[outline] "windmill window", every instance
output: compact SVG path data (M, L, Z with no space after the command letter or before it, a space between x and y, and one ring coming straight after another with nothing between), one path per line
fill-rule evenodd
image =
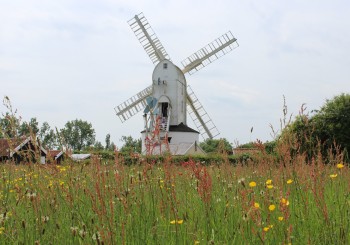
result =
M167 69L168 65L167 63L163 63L163 69Z

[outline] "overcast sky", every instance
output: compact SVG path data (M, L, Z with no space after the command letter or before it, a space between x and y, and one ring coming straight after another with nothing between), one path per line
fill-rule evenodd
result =
M120 137L130 135L138 139L143 126L142 112L122 124L114 111L114 107L151 84L151 77L154 66L126 22L135 15L143 12L174 63L181 67L181 61L196 51L230 30L237 39L240 46L228 54L191 76L187 75L187 82L192 88L221 133L220 137L225 137L231 142L245 143L257 139L264 141L271 140L269 123L278 129L282 111L284 94L289 113L298 114L301 105L305 102L309 111L317 109L328 99L343 92L350 93L350 1L300 0L293 1L261 0L251 1L221 0L212 1L198 0L155 0L147 1L125 0L62 0L58 1L20 0L0 0L0 97L8 96L25 121L35 116L40 123L46 121L53 127L63 128L68 120L81 119L92 123L98 140L104 144L105 134L110 133L114 142L120 146ZM5 112L5 107L1 105L0 112Z

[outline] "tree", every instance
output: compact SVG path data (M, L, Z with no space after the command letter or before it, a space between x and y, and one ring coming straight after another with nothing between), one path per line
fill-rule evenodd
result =
M1 119L0 117L0 138L12 138L17 137L19 133L18 131L20 122L18 118L14 115L7 112Z
M121 141L125 142L124 143L120 150L120 152L124 153L129 154L134 152L141 153L141 149L142 143L141 139L133 139L132 136L122 136Z
M232 144L227 141L227 139L223 138L219 139L208 139L203 142L200 143L200 147L207 153L219 153L224 151L228 152L232 152L232 148L233 148Z
M72 121L68 121L63 129L61 129L61 134L64 141L67 145L69 147L75 150L81 151L83 149L94 144L95 140L95 131L92 127L92 124L85 121L79 120L77 119Z
M306 153L309 159L313 158L321 149L321 153L325 156L329 153L329 150L334 149L336 145L339 149L345 152L349 152L350 146L350 94L341 94L326 102L319 110L315 110L313 116L305 115L297 116L293 122L282 132L281 137L285 139L291 136L295 138L298 143L300 152Z
M105 140L106 146L105 144L105 149L108 150L110 149L111 142L110 139L110 135L109 132L106 136Z
M36 118L31 118L29 122L23 121L19 128L19 136L24 136L37 135L37 134L39 131L39 124Z
M94 150L100 151L104 149L104 148L101 142L100 141L96 141L94 145Z
M57 135L56 135L54 130L50 128L50 125L46 122L44 122L41 127L38 134L38 137L40 141L44 148L51 149L55 149L59 148L59 145Z
M336 96L332 99L326 101L325 105L322 106L320 110L315 112L317 113L312 117L312 122L315 128L315 131L318 137L324 145L328 148L332 146L335 141L342 149L350 150L350 94L343 94Z

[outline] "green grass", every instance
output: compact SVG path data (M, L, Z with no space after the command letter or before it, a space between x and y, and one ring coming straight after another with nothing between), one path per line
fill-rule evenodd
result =
M261 160L258 164L239 165L235 166L227 164L203 166L190 161L182 165L168 163L153 165L146 164L142 165L126 166L122 164L102 164L93 159L91 164L67 163L60 166L50 165L0 165L0 244L172 244L345 244L350 244L350 170L346 167L339 169L333 165L325 165L321 163L306 164L301 160L295 160L286 166ZM256 182L256 187L250 187L250 182ZM271 179L270 189L265 183ZM269 210L270 205L275 205L275 210ZM329 176L333 174L338 174L333 179Z

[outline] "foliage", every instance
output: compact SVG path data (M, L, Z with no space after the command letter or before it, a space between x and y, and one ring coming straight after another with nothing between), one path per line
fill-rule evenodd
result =
M320 152L325 156L330 154L334 154L338 151L348 152L350 148L350 94L342 94L326 101L326 103L312 116L302 114L296 117L294 121L282 132L281 139L285 138L289 139L293 136L298 143L297 150L306 154L310 160Z
M38 137L42 145L47 149L59 149L60 147L59 140L58 142L58 137L53 129L51 129L50 125L46 122L44 122L41 127L38 134Z
M64 141L71 149L80 151L85 148L94 144L95 140L95 131L92 126L92 124L86 121L75 119L77 120L68 121L65 125L65 126L60 132L62 136Z
M101 142L99 141L95 141L95 143L93 147L94 149L95 150L99 151L105 149Z
M232 144L228 142L228 140L224 138L220 138L222 139L208 139L205 141L200 143L200 147L207 153L219 153L224 151L228 152L232 152L232 148L233 148Z
M23 136L36 135L39 131L39 124L36 118L31 118L29 121L29 122L24 121L20 126L18 132L19 130L19 136Z
M139 139L135 139L131 136L122 136L121 141L124 142L123 146L121 147L119 151L122 153L130 154L135 152L137 153L141 153L141 149L142 143L141 138Z

